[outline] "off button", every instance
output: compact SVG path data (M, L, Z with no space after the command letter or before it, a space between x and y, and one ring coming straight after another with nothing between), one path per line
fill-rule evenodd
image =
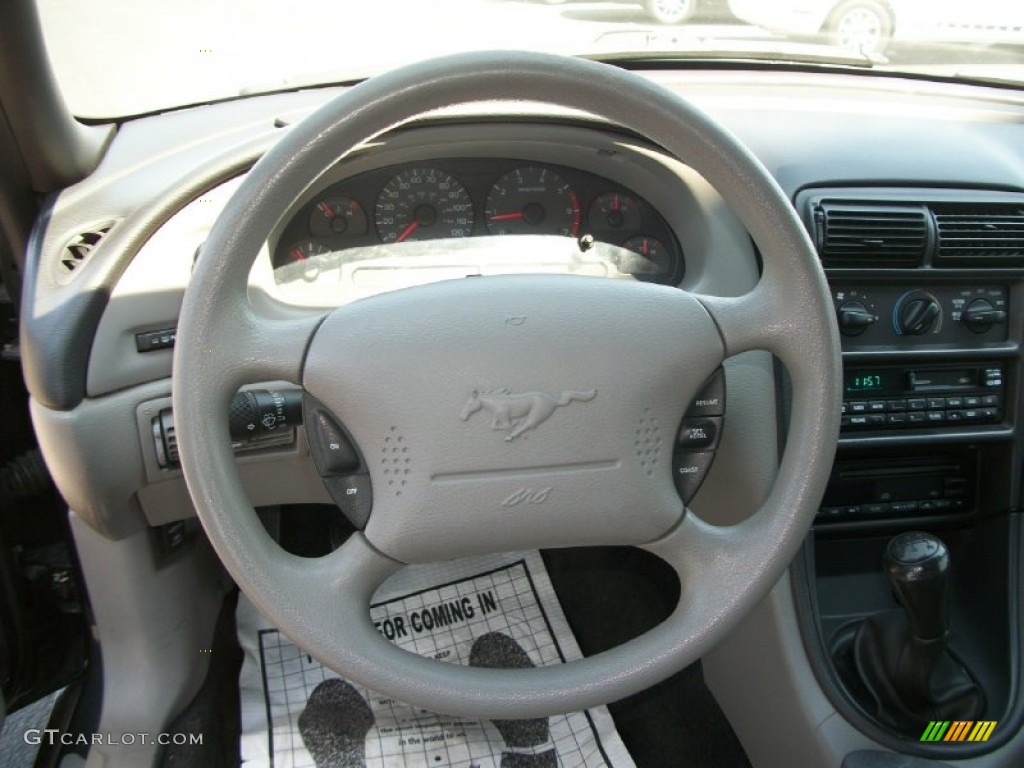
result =
M722 417L709 417L705 418L684 418L678 437L678 444L681 449L691 451L712 451L716 449L718 444L722 421Z

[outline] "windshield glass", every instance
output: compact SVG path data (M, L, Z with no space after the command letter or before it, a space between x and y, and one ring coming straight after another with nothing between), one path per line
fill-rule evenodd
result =
M104 118L132 115L260 92L356 80L403 63L457 51L512 48L584 55L602 59L659 59L664 61L747 60L829 64L910 72L954 78L1024 83L1024 3L1013 0L377 0L368 3L316 0L181 0L171 3L146 0L38 0L52 66L73 112L82 117Z

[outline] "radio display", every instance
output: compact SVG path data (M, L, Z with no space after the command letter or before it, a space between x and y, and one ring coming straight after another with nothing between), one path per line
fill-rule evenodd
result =
M896 394L903 391L903 378L898 371L891 369L851 369L844 372L844 396L869 396L873 394Z

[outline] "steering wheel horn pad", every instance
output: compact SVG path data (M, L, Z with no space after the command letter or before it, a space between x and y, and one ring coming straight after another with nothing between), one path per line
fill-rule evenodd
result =
M683 510L669 471L674 439L687 404L722 359L724 352L718 330L700 303L689 293L628 281L560 276L506 276L451 281L374 297L337 310L319 327L306 357L302 386L337 416L361 448L373 481L374 507L364 534L377 550L402 562L428 562L464 555L538 547L646 543L658 539L678 523Z
M803 542L827 482L839 429L841 378L839 338L827 285L807 234L781 189L760 163L731 134L684 100L643 77L610 66L544 54L498 52L455 55L399 69L349 89L295 126L251 169L205 241L182 306L174 358L173 403L182 466L197 515L225 567L256 606L300 647L355 683L433 711L478 718L540 717L614 701L651 686L696 660L727 634L775 584ZM741 297L704 296L644 283L565 276L480 278L412 288L354 303L323 316L249 299L250 269L284 211L329 167L376 136L425 114L448 106L496 99L536 101L582 111L634 130L693 168L715 188L750 233L764 260L756 287ZM368 615L374 589L403 564L503 548L635 543L659 555L676 570L682 587L679 605L663 623L620 647L571 663L525 670L480 669L438 662L403 651L379 636ZM338 417L359 444L372 478L374 504L367 527L324 558L306 559L284 552L266 532L245 495L226 428L229 401L241 385L270 379L299 383ZM735 527L715 527L684 510L671 481L671 446L688 400L723 358L751 349L769 350L786 366L793 390L786 446L774 485L759 509Z

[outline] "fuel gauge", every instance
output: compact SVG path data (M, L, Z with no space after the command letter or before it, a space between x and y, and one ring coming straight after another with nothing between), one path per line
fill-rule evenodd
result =
M640 257L632 261L629 269L623 270L631 274L656 275L666 275L671 272L672 264L672 257L670 249L661 241L655 238L644 235L639 235L628 239L622 246Z
M329 196L317 202L310 215L309 226L311 234L315 237L327 237L337 235L357 236L366 234L368 230L368 218L364 208L354 199L344 196Z

